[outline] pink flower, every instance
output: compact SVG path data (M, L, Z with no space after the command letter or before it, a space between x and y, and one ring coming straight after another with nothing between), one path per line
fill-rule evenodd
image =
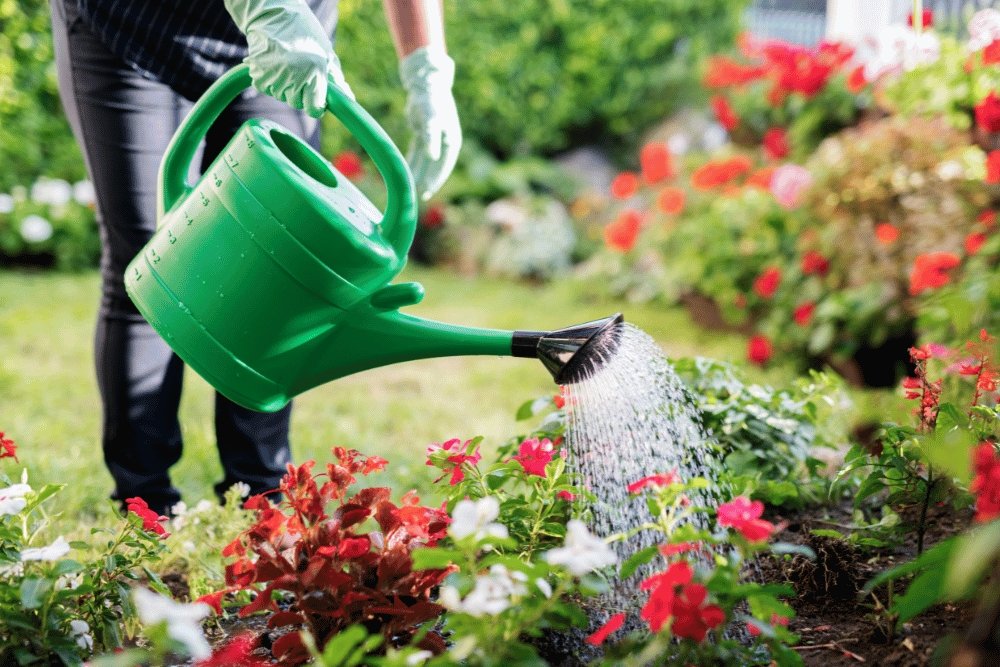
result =
M557 498L569 502L575 501L576 497L572 492L566 490L562 490L556 493Z
M660 488L672 485L680 481L676 471L670 471L670 472L651 475L643 478L632 483L627 486L627 491L632 494L636 494L648 486L656 488Z
M512 458L520 464L527 474L542 477L546 476L546 465L552 460L554 447L552 442L547 438L540 440L536 438L529 438L520 443L518 455Z
M771 178L771 192L780 205L787 209L793 209L798 205L804 192L812 184L812 177L809 171L803 167L793 164L788 164L778 167Z
M763 335L755 335L749 339L746 354L748 360L752 363L762 366L770 360L773 354L773 346L769 338Z
M738 496L731 501L719 506L717 512L717 521L720 526L733 528L751 542L761 542L767 540L776 529L773 523L760 519L764 509L763 503L759 501L752 501L744 496Z
M333 165L338 171L349 179L353 180L364 174L364 168L360 158L357 154L351 151L343 151L334 158Z
M426 465L442 468L443 474L434 481L437 482L449 473L451 473L450 485L455 486L464 479L463 465L476 466L482 457L478 448L471 454L465 453L471 440L464 443L459 439L455 438L440 444L435 443L427 447L426 454L428 458ZM435 456L439 451L448 453L443 461L437 460L439 455Z

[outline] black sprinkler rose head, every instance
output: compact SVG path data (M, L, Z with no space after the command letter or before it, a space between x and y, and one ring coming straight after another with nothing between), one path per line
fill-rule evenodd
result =
M549 332L531 331L514 331L512 354L519 357L537 357L549 371L558 385L573 384L589 376L606 362L618 347L621 335L621 323L625 320L620 312L611 316Z

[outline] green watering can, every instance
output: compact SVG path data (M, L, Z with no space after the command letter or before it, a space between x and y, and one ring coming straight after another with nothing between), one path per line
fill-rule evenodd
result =
M560 385L580 379L602 361L618 341L620 315L552 332L485 330L436 322L402 314L399 309L419 302L425 293L419 283L388 284L403 269L416 227L417 209L413 180L404 159L381 127L356 103L330 84L326 105L369 153L387 185L388 201L382 214L354 185L308 145L278 123L254 118L245 123L193 188L185 182L189 167L203 137L225 107L252 83L246 66L241 64L222 77L198 101L175 134L161 164L158 199L159 230L126 269L125 287L138 309L181 358L227 398L259 411L277 411L297 394L337 378L370 368L414 359L456 355L508 355L540 358Z

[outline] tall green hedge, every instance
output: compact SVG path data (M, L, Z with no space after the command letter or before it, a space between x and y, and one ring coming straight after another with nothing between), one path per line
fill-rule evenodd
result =
M82 160L61 109L58 93L52 46L48 1L44 0L0 0L0 165L0 192L5 192L14 184L30 185L41 175L76 180L84 176Z
M646 128L697 94L697 62L705 53L730 47L739 26L745 0L445 0L448 48L457 63L455 91L465 134L501 156L517 153L549 154L582 143L633 141ZM337 47L347 77L362 104L404 145L406 133L402 112L404 97L399 87L396 60L380 2L376 0L341 0Z
M445 0L449 48L459 65L455 89L466 136L499 155L552 153L582 143L628 141L696 93L694 65L702 54L732 44L746 0ZM0 192L15 184L29 184L42 175L72 179L83 177L82 162L64 119L58 98L46 0L0 0L0 164ZM360 101L382 122L402 146L407 140L396 60L379 0L341 0L337 50ZM343 145L343 134L329 121L327 149Z

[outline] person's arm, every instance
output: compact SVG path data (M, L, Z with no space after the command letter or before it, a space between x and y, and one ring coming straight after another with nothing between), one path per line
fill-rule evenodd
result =
M462 140L461 129L452 92L455 64L446 51L441 0L384 0L384 8L400 63L400 76L407 95L406 113L413 135L407 156L420 200L426 201L442 186L456 164Z
M443 50L445 43L443 20L443 8L440 0L384 0L384 8L399 60L401 60L419 48L439 44Z

